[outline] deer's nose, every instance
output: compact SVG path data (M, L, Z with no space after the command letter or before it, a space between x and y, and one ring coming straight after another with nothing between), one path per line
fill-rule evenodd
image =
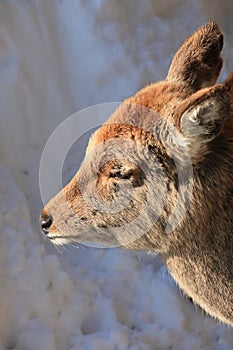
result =
M40 221L41 227L44 233L47 234L49 233L49 229L52 224L53 220L52 216L47 214L42 214L44 215L41 215Z

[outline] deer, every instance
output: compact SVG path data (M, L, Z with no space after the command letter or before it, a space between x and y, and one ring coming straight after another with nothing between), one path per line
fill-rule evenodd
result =
M156 254L160 259L183 292L209 315L229 326L233 327L233 73L222 83L216 83L223 65L221 54L223 46L223 35L216 22L209 22L198 29L186 39L173 58L165 80L150 84L124 100L101 127L94 132L89 141L84 159L79 169L71 181L53 198L43 208L40 219L41 229L48 239L57 246L72 243L83 244L101 244L105 247L113 247Z

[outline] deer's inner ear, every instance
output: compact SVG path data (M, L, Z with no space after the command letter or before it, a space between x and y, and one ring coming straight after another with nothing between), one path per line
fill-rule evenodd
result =
M180 130L191 150L195 148L197 150L218 136L226 119L230 113L230 97L228 92L224 85L216 85L214 87L203 89L192 95L179 106L177 110L176 121L178 121Z

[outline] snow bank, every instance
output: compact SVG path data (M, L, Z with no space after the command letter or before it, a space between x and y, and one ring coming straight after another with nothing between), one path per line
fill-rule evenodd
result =
M73 254L72 271L65 270L57 256L46 252L37 235L31 228L29 214L24 196L16 186L10 173L1 164L0 169L0 225L1 229L0 240L0 334L0 350L14 349L19 350L99 350L139 350L172 349L182 350L211 349L230 350L233 342L232 330L218 324L213 320L205 316L190 303L188 299L184 299L179 291L156 259L144 262L137 257L114 250L85 250L80 249Z
M146 259L113 250L106 251L81 249L56 255L49 250L30 226L37 226L33 216L39 213L41 204L38 182L38 171L41 154L48 137L61 121L79 109L98 103L117 101L129 95L148 82L164 78L171 58L181 41L200 25L209 20L216 19L225 33L223 78L232 69L233 43L233 1L201 0L126 1L104 0L92 1L2 0L0 6L0 96L1 114L0 123L0 160L9 167L30 202L30 213L33 218L31 225L26 201L7 170L0 165L0 350L94 350L140 350L181 349L232 350L233 332L204 315L183 297L156 258Z

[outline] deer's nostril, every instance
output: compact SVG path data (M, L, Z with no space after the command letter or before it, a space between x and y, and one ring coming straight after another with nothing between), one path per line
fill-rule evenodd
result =
M41 227L44 233L47 234L49 233L49 228L52 224L53 220L51 215L46 215L48 214L41 216L40 223L41 223Z

